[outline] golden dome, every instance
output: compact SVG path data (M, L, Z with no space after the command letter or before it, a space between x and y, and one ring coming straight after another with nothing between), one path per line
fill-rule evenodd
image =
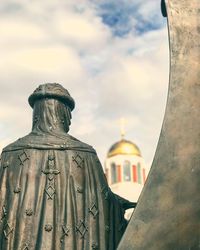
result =
M112 146L108 152L107 156L108 158L116 155L132 155L141 156L141 154L140 150L133 142L123 139L122 140L116 143Z

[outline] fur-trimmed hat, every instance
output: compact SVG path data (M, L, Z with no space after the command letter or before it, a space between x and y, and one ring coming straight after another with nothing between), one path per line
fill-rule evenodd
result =
M72 98L67 90L61 85L57 83L48 83L40 85L39 86L39 87L32 93L28 99L30 106L33 108L36 100L44 98L53 98L57 99L62 102L71 109L71 111L73 110L75 106L75 102L73 98Z

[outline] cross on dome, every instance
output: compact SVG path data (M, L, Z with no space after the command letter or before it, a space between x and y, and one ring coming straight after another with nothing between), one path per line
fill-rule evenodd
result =
M128 123L126 119L125 118L121 118L120 121L120 127L121 139L124 139L126 131L125 130L125 125Z

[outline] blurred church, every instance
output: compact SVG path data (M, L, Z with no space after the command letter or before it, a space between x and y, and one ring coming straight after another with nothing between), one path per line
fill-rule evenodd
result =
M148 170L146 166L140 150L137 145L133 142L129 140L125 139L125 134L124 129L122 124L121 133L121 140L113 144L108 151L107 156L105 163L105 170L108 183L112 191L117 194L132 202L137 202L140 194L145 183L148 172ZM133 209L129 209L126 214L126 218L130 218L132 213Z

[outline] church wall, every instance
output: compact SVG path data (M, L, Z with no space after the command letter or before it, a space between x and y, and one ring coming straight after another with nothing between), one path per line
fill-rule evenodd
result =
M108 183L112 191L125 198L131 201L136 202L137 202L138 199L143 187L146 180L146 177L148 173L145 164L144 160L142 157L134 155L117 155L106 159L105 164L106 175L107 177ZM129 167L130 171L128 169Z

